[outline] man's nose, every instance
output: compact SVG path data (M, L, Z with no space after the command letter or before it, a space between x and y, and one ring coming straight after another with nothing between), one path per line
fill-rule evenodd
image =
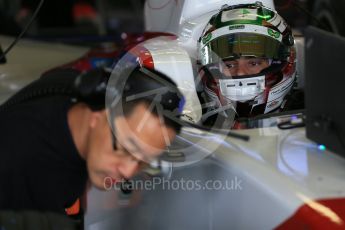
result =
M237 76L241 76L246 75L248 74L247 69L243 66L244 65L240 63L238 66L237 71Z
M138 172L139 168L139 162L135 160L127 160L127 161L121 164L119 168L120 173L127 179L128 179L132 177Z

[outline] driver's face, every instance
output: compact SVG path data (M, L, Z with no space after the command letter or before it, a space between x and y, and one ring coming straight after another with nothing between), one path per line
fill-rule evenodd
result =
M261 72L261 71L269 66L269 62L267 58L251 58L241 57L241 58L234 60L228 60L221 63L220 67L221 71L224 75L229 77L236 76L240 76L257 74Z

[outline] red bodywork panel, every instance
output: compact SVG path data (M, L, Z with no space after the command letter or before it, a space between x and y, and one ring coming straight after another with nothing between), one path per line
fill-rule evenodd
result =
M334 229L345 229L345 198L341 198L337 199L331 199L314 201L308 204L305 204L299 208L295 214L280 225L275 230L283 230L292 229L299 230L311 229L315 230Z

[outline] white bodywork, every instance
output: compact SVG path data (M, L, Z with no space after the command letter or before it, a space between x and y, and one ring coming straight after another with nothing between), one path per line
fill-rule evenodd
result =
M251 3L255 3L255 0L188 0L147 0L145 3L145 28L147 31L160 32L168 32L172 33L176 35L180 32L184 24L190 21L192 21L204 15L207 15L211 12L217 12L224 4L231 5L244 4ZM264 5L270 8L274 9L273 0L260 0Z
M151 187L139 187L137 191L127 195L118 190L114 191L102 192L92 188L87 201L89 205L85 221L85 229L90 230L125 229L160 229L171 230L180 229L184 230L191 229L205 230L214 229L220 230L233 229L274 229L292 216L301 206L306 205L330 221L336 220L341 225L344 220L329 208L317 201L321 199L336 199L345 197L345 159L330 152L318 150L318 146L305 138L305 128L288 131L282 131L275 128L261 128L241 131L242 134L248 134L251 138L250 143L209 133L202 133L196 130L185 129L179 138L191 143L199 143L194 149L184 154L204 154L210 151L213 155L193 165L174 169L172 175L169 180L171 184L183 181L219 181L223 183L239 181L240 186L226 189L182 189L181 183L179 189L168 189L166 181ZM219 147L215 153L210 145L215 142L219 142ZM154 183L159 180L153 178L140 180L148 180ZM210 141L201 143L199 139L207 139Z
M184 119L193 122L200 120L202 113L201 106L198 97L196 93L192 61L188 54L179 44L177 40L166 39L163 37L152 39L142 44L150 53L153 59L154 64L154 68L159 71L166 74L170 77L176 82L178 87L182 92L187 99L184 111L183 110Z

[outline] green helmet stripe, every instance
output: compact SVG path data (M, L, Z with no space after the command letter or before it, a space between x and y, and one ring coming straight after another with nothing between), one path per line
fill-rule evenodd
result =
M214 31L213 31L202 38L203 45L207 44L208 43L213 40L217 39L219 37L230 34L239 33L250 33L263 35L272 37L280 42L282 42L282 34L277 31L270 29L270 32L266 27L255 25L245 25L241 23L240 24L227 26L228 27L223 27Z

